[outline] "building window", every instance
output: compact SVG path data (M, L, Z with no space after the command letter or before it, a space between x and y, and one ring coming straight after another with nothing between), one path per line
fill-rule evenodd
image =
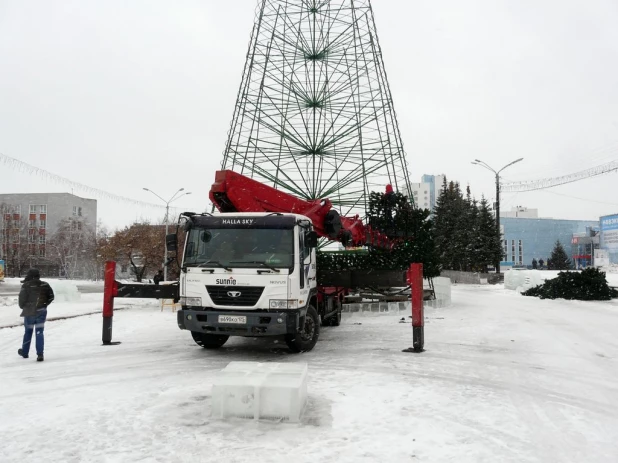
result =
M36 205L30 205L29 208L29 213L32 214L36 214L38 211L38 206Z
M46 235L40 235L39 238L39 244L45 244L46 239L45 236Z
M36 254L36 247L33 245L32 244L29 248L29 253L31 256L35 256Z
M518 252L519 250L518 256L518 260L520 265L523 265L523 244L522 240L518 240Z
M30 219L29 222L29 228L35 228L36 226L36 220L32 219Z
M46 228L46 220L42 219L40 220L39 221L39 228L44 229Z
M47 209L46 205L40 205L39 208L40 208L40 212L41 214L45 214L47 213Z
M82 224L81 222L77 222L77 230L80 231L82 230Z
M18 232L13 234L13 243L19 243L20 239L19 233Z
M28 237L28 242L30 243L34 243L35 241L35 236L34 234L30 234Z
M73 216L82 216L82 207L77 206L73 206Z
M16 214L21 214L21 205L17 205L13 206L13 213Z
M43 246L42 245L39 249L39 256L44 257L45 255L45 247Z

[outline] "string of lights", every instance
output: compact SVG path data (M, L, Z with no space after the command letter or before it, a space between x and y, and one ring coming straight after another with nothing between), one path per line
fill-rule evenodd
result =
M604 174L618 170L618 159L610 162L587 169L571 174L557 177L523 181L507 182L501 184L500 190L503 192L517 192L530 191L544 189L578 181L588 178Z
M14 170L24 173L37 176L55 183L67 186L75 190L81 191L88 195L101 199L106 199L142 207L146 207L160 209L165 209L165 205L156 204L137 200L119 195L74 181L41 168L32 165L4 154L0 152L0 162L4 165Z

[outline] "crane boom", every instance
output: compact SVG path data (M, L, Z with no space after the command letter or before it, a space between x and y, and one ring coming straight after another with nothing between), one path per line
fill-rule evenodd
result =
M351 217L343 217L334 209L329 199L304 200L264 184L231 170L216 171L215 180L208 195L210 199L220 212L255 212L294 213L304 215L311 219L315 230L319 236L335 241L339 241L346 246L370 246L382 248L391 248L394 244L385 235L364 224L358 215Z
M549 178L526 181L512 182L501 183L501 192L521 192L530 191L554 187L560 185L575 182L587 178L604 174L613 171L618 170L618 161L614 161L588 169L564 176Z

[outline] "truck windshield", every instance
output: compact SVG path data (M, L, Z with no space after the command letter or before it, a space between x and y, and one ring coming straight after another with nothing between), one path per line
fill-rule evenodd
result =
M259 267L291 268L294 262L293 235L293 229L258 229L254 228L224 229L214 229L194 228L188 233L184 259L184 266L215 267L240 267L244 268Z

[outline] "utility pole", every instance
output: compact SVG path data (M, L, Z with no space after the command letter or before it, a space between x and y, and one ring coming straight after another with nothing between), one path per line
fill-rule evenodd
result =
M167 201L153 191L149 189L144 187L143 190L150 192L158 198L165 203L166 207L165 224L165 231L166 237L169 232L169 207L170 203L178 199L183 196L191 194L191 192L186 192L178 196L177 195L185 190L181 188L175 192L173 196ZM164 281L167 281L167 264L168 256L167 247L164 239L164 260L163 264L164 276Z
M508 167L523 160L523 157L511 162L503 167L497 171L495 170L482 160L476 159L472 162L472 164L481 166L491 171L495 174L496 190L496 204L495 204L496 222L497 230L501 245L502 247L502 236L500 228L500 172L501 172ZM500 259L496 263L496 273L499 274L500 272Z
M496 184L496 204L495 208L496 218L496 222L497 232L500 239L500 244L502 248L503 243L500 222L500 178L497 172L495 178ZM498 262L496 268L496 272L497 274L501 273L500 262Z

